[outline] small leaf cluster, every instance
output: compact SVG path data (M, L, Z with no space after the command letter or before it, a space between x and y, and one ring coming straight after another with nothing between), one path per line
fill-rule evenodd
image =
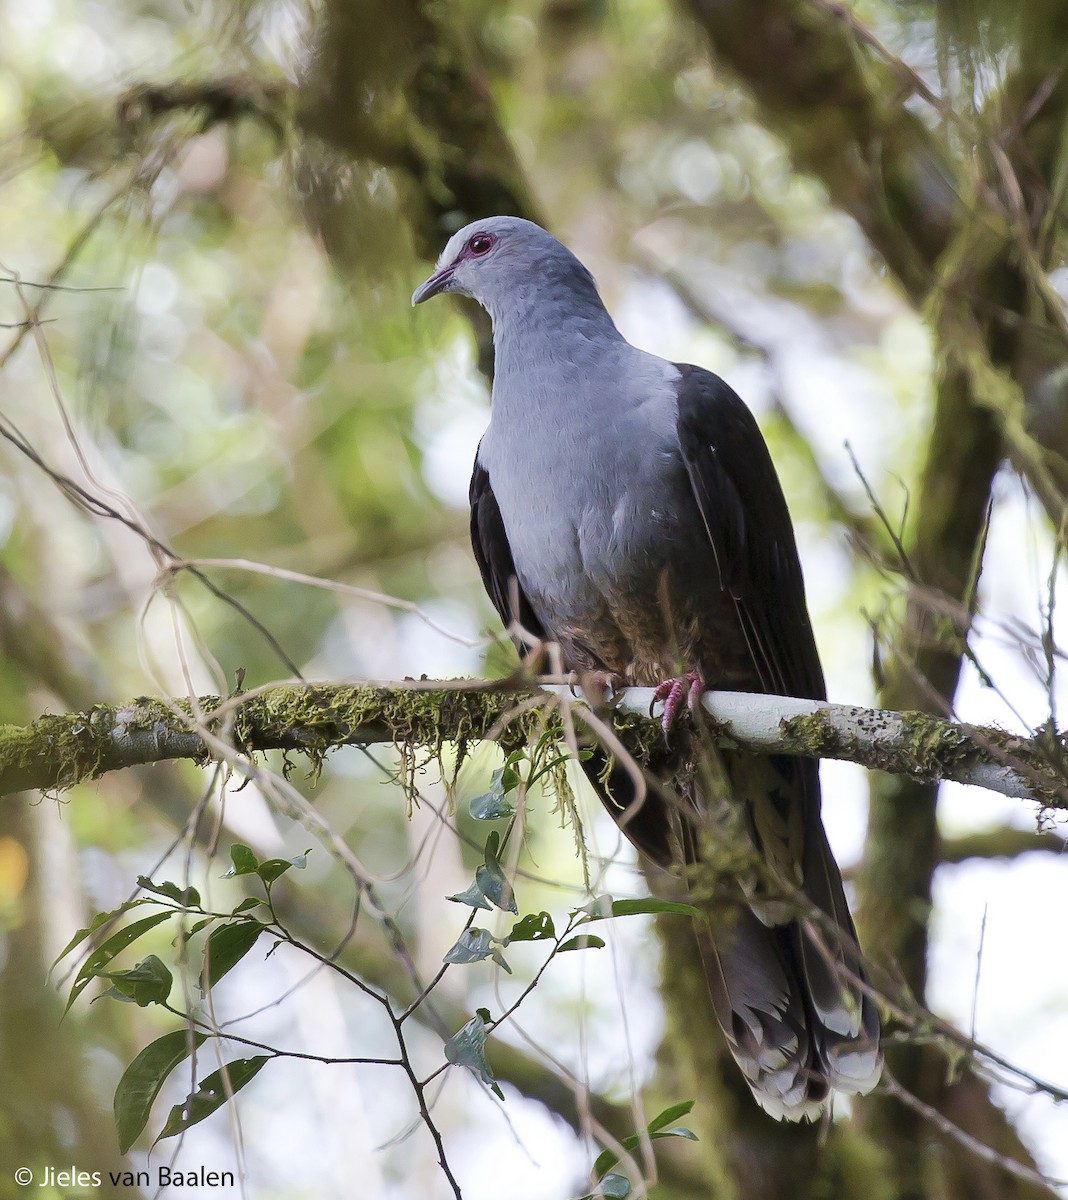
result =
M690 1100L675 1104L665 1109L646 1126L643 1134L636 1133L623 1138L620 1143L621 1150L631 1155L644 1141L652 1141L675 1136L696 1142L697 1136L688 1127L677 1125L678 1121L692 1110L695 1101ZM614 1149L605 1149L596 1160L592 1172L596 1182L594 1189L584 1194L579 1200L624 1200L632 1194L632 1181L615 1170L620 1162L620 1155Z
M575 950L604 948L605 939L580 929L595 921L654 913L696 916L698 911L691 905L648 898L618 900L604 894L569 912L564 928L558 933L553 916L547 910L520 916L515 892L500 863L502 847L513 828L519 807L509 796L554 768L562 761L558 755L547 762L534 759L524 779L522 764L526 751L510 753L504 767L493 771L489 790L470 802L470 813L478 821L508 820L509 824L503 837L495 830L489 834L471 886L447 899L472 908L467 926L442 960L446 967L490 960L511 975L511 969L502 951L519 942L550 942L544 962L521 994L502 1014L493 1019L488 1009L479 1008L474 1016L445 1043L446 1061L467 1067L502 1100L504 1096L494 1078L484 1051L491 1031L510 1017L537 985L554 957ZM508 933L500 937L472 923L476 912L495 909L518 916Z
M105 996L144 1007L156 1004L183 1023L145 1046L125 1071L114 1094L114 1115L120 1150L125 1154L145 1130L158 1094L174 1071L189 1060L189 1089L183 1101L173 1105L155 1141L182 1133L218 1110L250 1083L270 1060L295 1053L216 1030L198 1011L184 1012L172 1004L173 973L158 955L149 953L129 969L116 969L115 958L169 920L179 925L173 940L179 962L188 962L192 947L198 947L197 975L204 998L268 935L276 946L284 942L338 972L383 1007L397 1038L397 1058L347 1060L300 1054L324 1062L374 1062L402 1067L412 1083L424 1122L441 1145L425 1093L432 1080L451 1065L466 1067L502 1101L505 1096L489 1064L487 1045L492 1032L516 1013L558 954L605 947L605 940L586 928L595 922L643 914L697 915L693 906L653 899L616 899L605 894L569 911L563 923L547 911L521 913L504 852L519 820L525 789L563 762L553 743L545 737L531 749L510 754L503 767L494 772L488 790L470 803L474 820L506 823L488 833L470 887L448 899L470 910L464 929L445 955L438 974L406 1009L398 1012L391 997L374 991L334 960L301 943L280 923L271 892L285 873L306 867L307 855L260 861L247 845L232 845L227 878L247 877L261 893L247 896L227 912L207 910L197 889L139 877L140 896L98 916L70 940L56 962L88 943L92 944L72 982L67 1010L95 978L106 981ZM417 1077L406 1045L405 1024L450 968L489 960L511 974L504 951L522 942L546 942L544 960L516 999L495 1016L482 1006L444 1044L444 1062L426 1078ZM589 1197L628 1197L631 1181L614 1169L619 1159L606 1150L595 1164L596 1187ZM627 1153L647 1139L694 1135L672 1123L689 1108L673 1107L620 1145ZM197 1069L197 1055L209 1038L237 1043L244 1053L203 1077ZM503 936L473 924L478 912L508 912L514 919Z
M185 1060L194 1056L210 1035L195 1015L184 1014L169 1003L174 975L158 955L149 954L127 970L112 969L113 959L151 931L171 920L182 921L174 940L182 955L195 936L207 929L200 954L199 987L204 997L251 951L266 930L278 931L271 900L273 884L289 870L306 866L306 854L290 859L259 860L247 846L234 844L227 877L254 875L265 894L247 897L228 912L207 911L198 890L168 881L157 883L142 875L137 882L143 895L95 917L87 927L79 929L57 957L56 964L91 939L101 938L83 961L74 978L65 1011L69 1009L94 979L108 980L107 997L145 1007L155 1004L184 1019L184 1027L168 1032L145 1047L129 1065L118 1084L114 1099L114 1117L121 1154L127 1152L147 1125L153 1103L168 1076ZM181 1103L174 1105L156 1141L178 1134L208 1117L251 1081L274 1053L235 1058L202 1079ZM109 932L128 914L147 905L157 910Z

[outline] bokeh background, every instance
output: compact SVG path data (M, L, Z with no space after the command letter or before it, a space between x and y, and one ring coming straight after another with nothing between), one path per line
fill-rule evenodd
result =
M484 322L453 300L412 311L407 300L451 232L473 217L509 210L543 221L591 267L622 330L636 345L720 372L757 412L791 502L832 699L931 709L1028 733L1058 721L1065 323L1068 272L1063 253L1066 7L986 2L670 4L663 0L462 0L454 4L5 0L0 22L0 722L151 695L181 696L286 678L286 664L242 613L166 562L134 529L75 504L54 477L67 478L153 534L258 618L308 679L503 674L511 665L467 544L466 487L488 409L489 346ZM241 899L240 881L221 880L233 840L267 855L313 852L283 886L290 927L383 993L404 997L395 938L427 976L459 935L463 914L444 897L467 886L476 859L465 802L485 789L499 756L487 745L469 755L449 795L431 767L417 778L422 803L409 812L391 751L336 751L316 779L296 760L289 780L352 851L393 933L285 790L174 764L120 772L56 796L5 799L0 819L0 1196L20 1195L13 1169L144 1167L151 1135L122 1164L109 1101L126 1063L175 1018L87 994L60 1023L70 963L46 979L50 960L89 917L133 895L137 874L194 882L221 905ZM1067 876L1056 814L962 787L877 784L878 817L866 842L869 777L857 767L825 765L826 819L837 854L863 893L862 933L902 989L1027 1072L1068 1087L1068 996L1061 917ZM714 1034L681 1018L652 921L608 922L608 948L560 958L487 1050L507 1101L456 1069L432 1093L451 1164L469 1200L577 1197L595 1153L584 1108L622 1136L692 1087L669 1044ZM272 1063L235 1103L150 1160L245 1171L245 1196L449 1196L404 1077L388 1068L288 1062ZM637 1196L1043 1196L891 1098L859 1105L851 1149L811 1193L808 1176L758 1169L765 1127L731 1114L694 1119L704 1142L664 1146L659 1183L633 1178ZM216 994L220 1018L273 1045L337 1056L393 1054L380 1010L352 987L287 949L250 956ZM1068 1121L1050 1095L1005 1070L993 1084L967 1055L916 1049L917 1026L902 1022L892 1069L928 1105L981 1142L1053 1176L1068 1177ZM589 898L572 829L542 797L527 816L522 909L564 912ZM438 1015L453 1032L481 1003L500 1012L540 965L535 945L512 950L513 979L486 963L447 972ZM645 885L627 847L580 794L596 890L641 896ZM442 1060L442 1035L432 1019L412 1027L412 1052L427 1072ZM164 1091L150 1135L190 1083L178 1076ZM212 818L193 836L189 817L202 802Z

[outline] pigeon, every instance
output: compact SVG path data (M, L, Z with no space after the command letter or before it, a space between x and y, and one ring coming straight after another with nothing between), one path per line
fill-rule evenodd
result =
M881 1067L879 1023L842 884L823 826L817 761L712 750L717 770L685 769L695 744L672 729L681 704L695 708L704 688L826 699L791 519L768 449L751 412L725 381L699 366L673 363L632 346L618 331L589 272L569 250L541 227L517 217L495 216L469 224L450 237L431 276L412 294L413 306L446 292L474 298L491 317L495 358L490 421L477 450L470 487L472 545L485 586L501 618L523 645L556 643L567 669L618 684L653 687L665 702L665 728L678 747L663 759L665 785L641 795L631 773L600 749L582 765L594 788L642 856L683 876L706 856L709 814L727 809L765 870L739 885L724 920L707 921L696 934L713 1009L726 1041L757 1102L778 1120L816 1119L834 1092L865 1093L877 1083Z

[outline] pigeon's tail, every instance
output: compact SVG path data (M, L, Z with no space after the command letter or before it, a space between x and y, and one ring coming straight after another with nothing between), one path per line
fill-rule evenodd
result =
M800 911L797 903L762 897L758 890L725 905L696 936L714 1012L730 1050L759 1104L774 1118L798 1121L817 1118L833 1091L864 1094L875 1086L881 1070L878 1013L867 990L860 950L841 879L819 817L816 765L802 760L726 755L735 793L750 821L752 839L768 863L796 885L811 911ZM699 809L699 804L676 805L653 793L626 819L622 818L634 785L622 769L596 754L584 766L604 802L635 846L662 867L684 859L695 861L693 828L683 815L680 829L679 808ZM800 852L789 862L783 851L792 846Z
M852 922L845 907L840 878L824 840L818 854L825 855L842 908L831 917L834 923L797 918L767 925L754 908L742 903L713 929L698 931L697 940L715 1014L732 1053L759 1104L776 1119L799 1120L818 1118L832 1091L863 1094L875 1086L881 1069L878 1014L863 986L864 975Z

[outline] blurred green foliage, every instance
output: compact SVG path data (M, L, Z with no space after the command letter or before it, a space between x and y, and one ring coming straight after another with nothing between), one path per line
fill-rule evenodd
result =
M496 627L467 547L464 490L487 396L465 318L444 304L412 316L407 297L429 267L418 255L463 207L408 164L343 153L323 116L323 80L338 8L270 0L223 5L172 0L0 0L0 412L51 467L140 521L183 559L248 560L414 601L460 639L437 636L412 613L226 565L205 568L214 581L261 621L308 677L374 677L507 670L511 655L478 635ZM671 357L696 360L730 377L759 411L801 532L818 630L838 694L868 696L869 613L898 612L897 584L845 548L842 527L869 517L866 493L841 449L848 438L896 524L905 509L930 411L932 356L927 334L850 219L832 208L820 184L793 171L784 147L758 123L753 105L710 62L688 19L654 0L462 0L447 13L501 119L536 206L591 266L630 336ZM0 1197L9 1195L9 1164L82 1161L100 1170L118 1156L104 1103L137 1047L164 1030L152 1014L115 1004L71 1012L63 1026L43 967L90 911L117 906L147 866L176 845L173 868L198 887L215 874L216 824L232 823L267 857L307 837L288 813L271 815L258 789L228 791L196 829L185 824L212 782L191 768L160 767L77 789L62 806L4 805L0 826ZM229 691L240 668L249 687L285 675L285 666L249 621L186 574L167 577L141 537L72 503L8 440L0 448L0 722L152 692ZM345 750L330 759L313 793L316 811L369 868L400 931L433 960L445 888L427 861L442 849L432 820L413 833L384 763ZM433 96L415 119L404 108L410 47L400 17L351 69L355 85L336 125L409 130L447 178L457 159L430 125ZM356 905L355 954L384 968L390 935L363 916L368 901L342 867L313 864L322 909L303 913L308 938L324 948L342 938ZM948 87L935 12L926 4L860 6L886 41ZM572 845L542 819L526 835L539 875L578 895L581 885ZM221 82L236 99L226 114L193 102L147 111L143 88ZM484 792L496 759L488 748L470 760L455 786L460 798ZM605 1092L627 1093L631 1076L602 1046L594 1071ZM482 854L477 843L450 851L468 877ZM308 1191L289 1175L276 1195L322 1194L329 1171ZM527 892L531 912L559 891L541 881ZM548 1003L572 1014L581 1003L563 987ZM404 1146L387 1154L386 1175L403 1173ZM39 309L43 324L29 333L18 325ZM442 20L445 7L429 5L418 19ZM451 800L420 777L445 812Z

